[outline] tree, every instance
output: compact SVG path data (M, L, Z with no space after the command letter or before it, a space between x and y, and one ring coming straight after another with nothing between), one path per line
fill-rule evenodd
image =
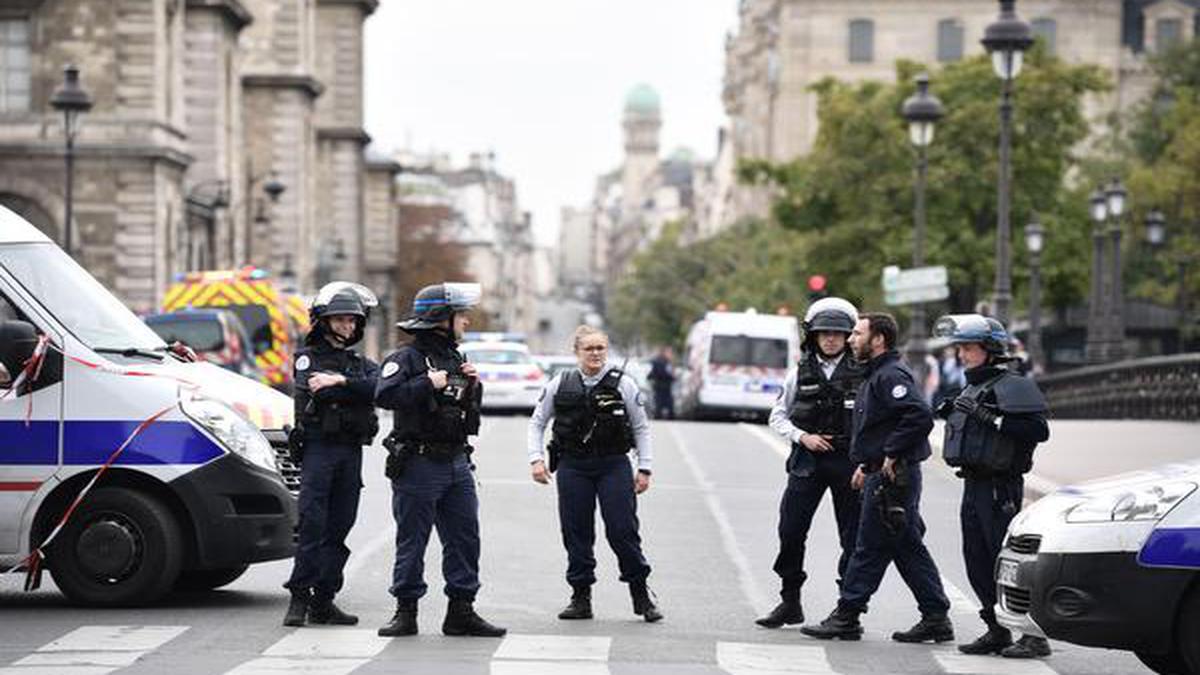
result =
M452 240L449 232L453 226L454 213L449 206L412 203L402 203L400 207L396 269L394 284L399 315L406 316L411 308L411 300L419 290L425 286L446 281L470 281L474 279L466 273L466 256L464 248ZM479 321L485 321L486 317L479 316Z

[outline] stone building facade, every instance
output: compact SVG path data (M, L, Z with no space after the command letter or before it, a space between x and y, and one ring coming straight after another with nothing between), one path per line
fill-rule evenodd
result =
M724 103L729 119L727 141L732 159L755 158L785 161L807 152L816 138L818 96L810 87L828 76L847 81L895 79L894 62L901 57L936 65L982 52L982 32L999 14L996 0L741 0L738 31L727 39ZM1052 51L1069 62L1096 64L1108 72L1116 86L1111 93L1087 102L1087 111L1098 126L1108 112L1126 110L1144 97L1151 83L1145 56L1176 41L1190 39L1198 25L1196 0L1019 0L1017 10ZM768 201L765 191L740 187L722 196L728 202L724 217L727 223L743 216L765 214Z
M368 267L379 273L382 260L365 254L367 240L387 241L388 234L368 230L395 227L397 219L369 213L371 173L398 170L394 164L368 166L364 151L368 138L362 126L362 24L378 5L376 0L5 0L0 10L0 156L0 203L19 211L57 240L62 241L64 212L63 123L48 103L68 62L79 66L82 84L95 100L77 138L74 202L75 255L85 267L136 311L153 311L174 274L188 270L229 268L251 264L279 273L292 266L300 292L310 292L323 277L369 281Z

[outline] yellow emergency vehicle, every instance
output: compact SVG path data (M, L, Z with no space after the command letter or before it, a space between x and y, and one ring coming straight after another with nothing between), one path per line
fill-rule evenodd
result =
M224 308L238 315L249 333L256 361L271 386L289 393L292 383L292 356L298 341L298 336L308 328L307 311L302 299L281 292L266 270L250 266L234 270L197 271L178 274L164 296L163 311L170 312L193 308Z

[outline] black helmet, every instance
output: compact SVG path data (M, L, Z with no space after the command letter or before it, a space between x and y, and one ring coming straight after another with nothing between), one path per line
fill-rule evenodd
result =
M803 326L807 334L825 331L839 332L851 334L858 319L858 312L850 302L838 297L829 297L820 299L810 305L805 315Z
M378 300L370 290L358 284L340 281L327 284L318 291L310 306L309 315L312 328L305 342L311 344L324 334L326 318L341 315L351 315L357 317L355 334L345 342L345 346L353 345L362 339L366 323L372 308L378 305Z
M478 305L481 295L481 286L476 283L463 283L447 282L423 287L414 297L412 311L408 318L397 323L398 327L407 332L437 328L440 323L449 319L457 312L464 311Z
M934 324L934 337L945 338L952 344L979 343L988 353L999 356L1005 355L1009 337L1005 328L998 320L978 314L959 314L940 317Z

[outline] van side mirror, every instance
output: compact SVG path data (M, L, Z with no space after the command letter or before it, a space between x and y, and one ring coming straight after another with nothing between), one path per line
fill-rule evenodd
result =
M5 320L0 322L0 362L8 372L10 377L15 380L27 361L32 357L36 349L38 341L37 329L30 323L22 320Z

